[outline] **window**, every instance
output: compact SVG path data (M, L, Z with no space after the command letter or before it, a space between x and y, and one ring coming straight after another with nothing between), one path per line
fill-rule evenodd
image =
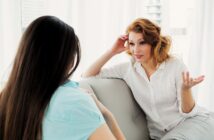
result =
M159 0L148 0L148 3L146 7L147 8L147 12L148 16L151 20L155 21L160 24L161 24L161 1Z

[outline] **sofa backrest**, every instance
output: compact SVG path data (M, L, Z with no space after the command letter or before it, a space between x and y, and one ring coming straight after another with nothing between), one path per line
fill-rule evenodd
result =
M146 122L145 115L134 99L131 91L127 85L123 80L117 79L99 79L91 78L89 79L80 81L80 87L90 89L88 90L93 90L93 91L97 97L114 115L118 122L120 127L125 135L127 140L149 140L149 135Z

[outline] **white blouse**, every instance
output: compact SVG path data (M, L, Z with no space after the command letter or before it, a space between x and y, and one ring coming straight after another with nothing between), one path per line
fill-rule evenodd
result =
M146 74L144 69L139 62L128 62L113 66L109 68L105 68L101 70L101 72L95 77L102 78L119 78L124 80L131 89L134 96L136 100L145 113L151 138L160 138L164 136L167 132L183 121L187 118L197 115L205 115L209 112L196 105L195 105L191 112L187 113L182 112L181 105L181 95L182 76L182 72L186 70L186 67L183 62L178 59L172 57L161 64L157 70L151 75L149 80Z

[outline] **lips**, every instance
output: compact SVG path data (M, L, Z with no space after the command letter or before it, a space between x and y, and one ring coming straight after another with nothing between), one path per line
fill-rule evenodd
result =
M133 56L137 59L141 59L143 56L144 55L140 55L136 54Z

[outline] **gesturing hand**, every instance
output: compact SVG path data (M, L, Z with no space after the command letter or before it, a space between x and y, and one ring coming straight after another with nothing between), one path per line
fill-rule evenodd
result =
M200 83L204 80L204 75L198 76L200 77L194 78L190 77L190 76L189 72L182 72L183 81L182 88L187 90L196 85Z

